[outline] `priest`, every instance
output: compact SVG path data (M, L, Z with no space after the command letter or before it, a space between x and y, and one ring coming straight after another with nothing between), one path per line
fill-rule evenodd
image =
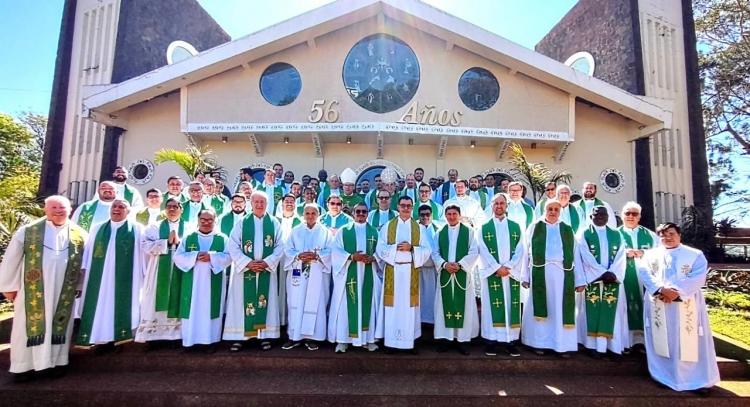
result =
M205 352L212 353L216 350L212 345L221 339L221 326L225 293L225 270L231 263L226 236L214 231L216 214L213 208L201 210L198 214L198 229L194 232L187 234L179 245L174 257L175 266L183 272L179 308L182 321L181 332L183 346L190 347L197 344L206 345Z
M353 218L342 211L343 207L343 201L339 195L331 195L328 197L327 204L328 210L326 214L320 217L320 224L328 229L333 236L342 228L352 223L353 222Z
M421 184L418 188L418 198L415 202L415 207L412 214L413 219L418 220L419 218L418 213L419 209L422 205L426 205L430 206L431 210L431 218L435 220L442 219L443 217L443 209L442 205L438 203L431 199L432 193L431 187L427 184Z
M73 325L72 315L80 274L86 232L68 219L71 209L69 199L58 195L45 198L44 208L45 216L37 221L19 228L7 246L0 268L0 292L14 304L14 315L10 338L10 371L17 382L27 381L34 378L36 372L49 369L54 377L64 375L67 365Z
M167 199L173 198L176 199L182 203L186 200L185 196L183 194L183 189L184 185L183 181L181 177L176 175L172 175L167 180L167 191L163 194L161 204L163 209L165 209Z
M117 198L127 200L133 212L140 210L144 206L142 197L137 189L127 184L128 176L128 172L126 168L122 166L117 166L112 174L113 184L114 184Z
M410 350L415 354L414 339L421 337L419 275L421 268L430 257L432 249L428 237L422 233L419 224L411 219L413 201L408 197L399 197L398 208L400 216L388 222L380 231L375 255L384 263L384 286L377 328L376 337L384 339L384 345L387 352L392 352L393 348Z
M469 342L479 334L479 318L474 293L473 268L479 256L475 235L472 229L459 222L462 208L449 204L445 209L446 225L437 233L431 257L438 271L435 304L434 338L439 340L437 352L445 352L451 344L463 355L469 355Z
M145 228L147 226L158 222L164 219L164 216L162 212L162 194L160 190L155 188L150 188L146 194L146 206L137 212L135 214L135 220Z
M288 242L292 229L303 223L301 217L297 215L296 206L296 199L294 195L290 193L283 197L282 204L278 206L282 209L277 219L279 221L282 233L281 237L283 247ZM279 272L277 273L278 281L278 295L280 322L281 326L287 326L286 275L283 269L285 262L282 251L282 258L279 262ZM295 181L291 186L300 185Z
M110 207L110 220L93 226L85 246L82 267L85 271L83 291L77 314L81 318L76 343L80 346L103 345L97 350L100 352L114 350L116 346L132 340L134 331L139 325L139 298L142 276L142 257L140 247L142 229L140 225L128 218L130 206L127 200L115 199Z
M252 214L245 217L232 230L229 241L229 251L232 257L233 267L230 277L227 299L227 308L223 339L235 342L229 350L238 352L242 346L241 341L256 338L261 341L260 346L263 351L271 348L270 340L280 338L278 274L277 267L283 255L282 231L278 220L267 213L266 209L268 198L263 191L254 191L251 197Z
M592 224L577 234L576 255L581 267L575 269L577 285L586 284L585 291L578 296L578 311L577 320L579 341L588 349L591 356L597 358L608 351L620 356L625 346L628 334L627 330L626 307L622 283L624 278L626 257L620 233L607 225L608 214L605 206L593 206L590 217Z
M343 190L340 196L343 204L343 209L350 213L358 203L363 201L362 197L355 192L355 187L357 176L355 172L350 168L345 168L342 172L340 177L342 184L342 188Z
M473 228L477 227L482 224L485 218L485 214L478 201L467 194L468 186L468 181L460 179L455 182L455 196L443 203L445 209L450 205L458 206L461 210L461 222L464 223Z
M533 208L523 200L523 193L524 187L520 182L514 181L508 184L508 192L509 198L507 213L508 218L513 221L522 226L524 230L529 227L535 217Z
M435 297L437 280L437 273L435 265L430 257L422 266L420 274L420 315L421 323L426 324L434 324L435 319L434 314ZM435 236L439 229L437 222L433 221L431 205L422 205L418 210L420 233L426 236L429 243L431 252L435 249Z
M269 215L274 216L276 206L281 200L284 194L283 187L276 185L276 174L273 168L266 168L264 175L264 180L256 189L265 193L268 198L268 202L266 210Z
M204 187L202 183L198 181L192 181L188 187L188 193L189 199L183 205L182 219L193 229L197 228L198 224L198 215L201 211L210 207L210 205L206 205L204 201Z
M141 249L145 257L145 271L140 311L140 323L135 336L135 342L145 342L159 340L179 340L181 336L181 325L179 317L179 304L182 272L174 267L173 254L186 233L186 223L181 219L182 203L177 198L169 198L165 207L166 219L151 225L145 229L141 243Z
M306 348L311 351L318 350L320 341L325 341L327 332L327 306L330 298L331 248L332 235L325 226L318 222L318 206L314 204L306 204L303 215L305 223L293 229L285 250L285 269L287 273L288 334L290 339L281 347L286 350L301 346L303 339ZM339 200L339 196L331 196Z
M116 199L115 184L110 181L104 181L99 184L97 192L97 197L80 205L73 213L71 220L86 231L89 231L93 225L109 220L111 204Z
M523 235L524 227L506 217L507 199L506 194L498 193L493 196L491 203L494 217L482 225L477 231L480 256L479 276L481 284L481 307L483 311L481 315L481 335L488 342L485 351L487 356L496 356L501 346L503 351L513 357L521 356L517 346L521 329L521 309L522 297L521 286L523 271L526 266L526 243Z
M644 315L645 341L649 372L653 379L677 391L694 390L700 393L705 393L720 381L713 338L708 319L702 288L706 283L707 261L702 252L682 244L680 227L673 223L665 223L657 228L657 234L660 238L662 246L646 251L637 263L639 276L645 288L644 301Z
M377 275L376 260L374 256L379 231L366 222L368 211L364 202L359 202L353 209L355 222L345 227L335 236L331 253L333 288L328 325L328 340L337 344L334 352L341 353L346 351L349 344L374 351L378 348L375 342L375 326L382 285L382 281Z
M577 206L570 203L570 200L572 192L568 185L560 184L556 190L556 199L561 206L559 217L560 221L572 227L574 233L576 233L580 230L586 227L587 222L584 218L583 211Z
M522 323L522 341L525 345L535 348L537 354L543 355L546 349L555 351L563 358L570 357L566 352L576 351L578 347L575 313L575 291L581 292L586 287L579 282L577 287L574 272L580 265L575 255L575 237L571 227L560 221L561 203L551 198L545 205L545 217L532 224L525 233L526 244L529 249L529 267L524 268L522 276L522 286L530 289L526 305L523 310Z
M246 215L246 208L247 202L244 196L238 193L233 195L230 201L230 208L232 209L223 215L219 216L219 220L216 224L217 231L227 236L230 236L235 225L244 219Z
M377 207L369 212L367 222L379 231L386 223L397 216L397 212L391 209L391 193L387 190L381 190L377 192Z
M583 199L576 203L584 217L585 222L585 226L589 226L591 222L591 212L595 206L604 206L608 213L608 219L607 226L613 229L617 228L617 223L614 212L611 207L610 204L596 197L597 191L597 187L595 183L591 182L583 182Z

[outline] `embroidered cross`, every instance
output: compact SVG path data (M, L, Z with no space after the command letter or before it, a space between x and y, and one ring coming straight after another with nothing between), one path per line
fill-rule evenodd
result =
M514 239L515 240L519 238L519 235L515 232L513 232L512 236Z
M496 249L492 248L489 249L490 254L494 256L497 252Z
M127 330L126 329L122 329L120 333L121 333L122 336L125 336L127 332Z
M609 304L610 304L616 301L618 299L613 296L614 295L610 295L612 294L606 296L605 301Z
M593 294L589 296L589 301L593 303L592 304L597 302L598 301L600 297L598 295L594 294Z
M372 247L376 244L377 240L375 236L371 236L367 241L370 246L370 252L372 249Z
M520 304L518 298L514 298L512 302L512 305L516 306Z
M445 315L448 319L452 319L453 318L453 314L450 312L446 313Z
M485 239L488 240L492 239L493 235L488 231L484 236Z
M255 273L253 272L249 272L245 274L245 279L250 280L254 279L255 277Z
M460 312L456 312L455 315L456 319L460 319L462 318L462 314Z
M503 304L502 303L497 297L496 299L493 303L493 306L494 304L496 308L501 308L499 307Z
M351 278L347 284L350 297L354 299L356 296L356 292L355 292L357 281L353 278Z
M187 247L188 249L188 251L195 251L198 247L194 244L192 244Z
M493 290L493 291L497 291L497 289L501 286L496 282L498 281L493 281L493 282L491 286Z

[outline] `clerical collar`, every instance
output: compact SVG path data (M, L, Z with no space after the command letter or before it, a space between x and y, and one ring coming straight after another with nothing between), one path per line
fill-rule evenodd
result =
M639 225L637 225L633 228L629 228L629 227L623 224L623 230L630 232L632 232L636 230L637 229Z
M196 202L191 200L189 203L191 206L196 206L202 204L202 201Z
M201 236L205 237L209 237L213 235L215 233L212 231L208 233L204 233L199 230L197 230L197 233Z
M545 219L542 219L543 222L551 226L555 226L560 223L560 222L559 218L556 222L552 223L551 223L544 218Z
M305 222L305 226L306 226L308 230L312 230L316 228L319 224L317 222L311 226L306 223Z
M596 198L588 199L584 198L583 200L586 202L590 203L595 201Z
M508 217L504 215L500 218L499 219L496 215L494 218L494 220L498 222L502 222L506 220L507 218Z
M67 226L67 218L62 225L55 225L51 220L47 219L46 221L47 225L48 225L56 229L59 229L63 227Z
M110 219L111 225L113 227L118 227L125 223L127 220L127 219L120 221L114 221Z
M450 230L451 229L456 229L460 226L460 222L455 225L452 225L448 224Z
M411 221L411 218L407 218L406 220L403 219L399 216L397 217L399 222L402 223L406 223Z

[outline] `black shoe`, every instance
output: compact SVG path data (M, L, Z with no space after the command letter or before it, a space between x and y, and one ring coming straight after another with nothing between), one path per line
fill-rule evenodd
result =
M386 354L390 355L394 354L394 349L390 347L384 346L383 348L383 352Z
M557 352L557 356L563 359L570 359L571 357L570 353L566 352Z
M52 379L57 379L63 377L67 374L68 370L68 365L63 365L65 366L57 366L53 368L49 369L48 377Z
M692 394L693 393L701 397L707 397L709 396L711 392L711 388L700 388L698 389L692 390Z
M13 382L16 383L24 383L29 382L35 379L36 377L36 372L32 370L20 373L14 373L12 377L13 377Z
M505 346L505 351L512 357L518 357L521 355L519 350L514 344L510 343Z
M436 347L436 352L440 353L444 353L448 351L448 344L444 341L440 340L442 341L439 341Z
M115 349L114 343L110 342L105 344L97 345L94 346L94 354L98 356L108 354L108 353L112 353L116 350Z
M587 352L587 355L593 359L597 360L602 359L602 354L593 349L589 349Z
M461 355L467 356L470 354L470 350L469 343L457 343L456 348Z
M204 349L204 353L207 354L213 354L216 352L216 348L215 344L208 344Z
M496 344L492 343L491 344L487 344L485 347L485 355L488 356L496 356L498 353Z
M538 356L544 356L546 355L546 351L543 349L534 349L534 353Z
M289 350L300 346L303 343L300 341L296 341L290 340L288 341L282 345L282 349L285 350Z

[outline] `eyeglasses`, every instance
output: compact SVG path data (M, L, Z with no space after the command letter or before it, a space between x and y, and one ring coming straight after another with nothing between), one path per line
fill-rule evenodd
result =
M329 205L334 206L342 206L342 203L340 202L329 202Z
M544 191L548 192L555 191L555 188L549 188Z
M357 214L366 214L369 212L366 210L355 210L354 213Z
M388 196L378 196L378 199L381 200L386 200L391 198Z
M640 214L637 212L625 212L624 215L627 216L637 216Z

